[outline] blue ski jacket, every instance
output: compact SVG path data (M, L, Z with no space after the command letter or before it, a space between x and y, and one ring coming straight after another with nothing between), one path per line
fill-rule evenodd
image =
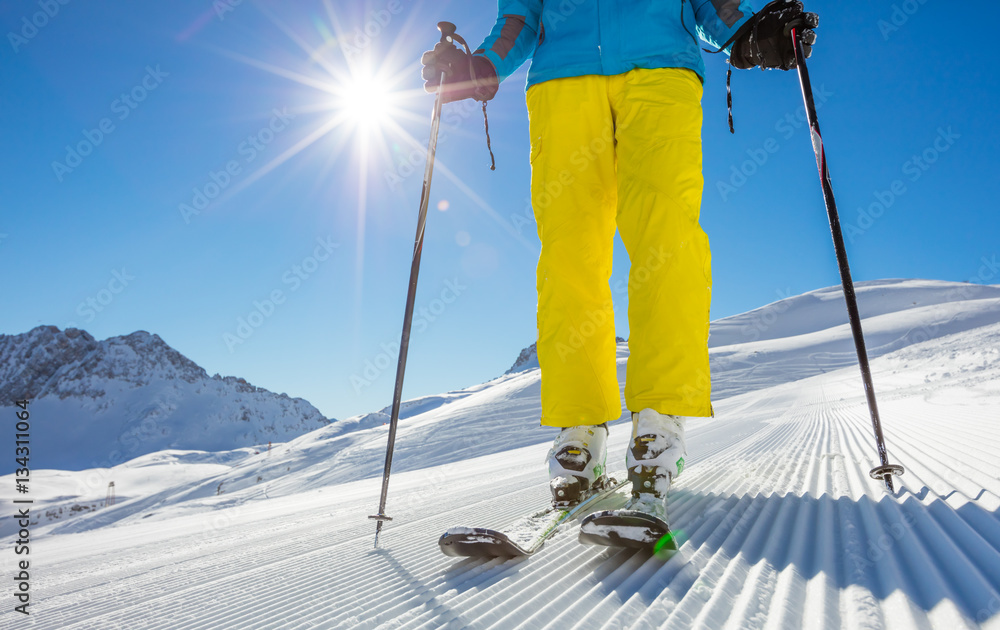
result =
M491 32L474 54L486 57L494 66L500 81L506 78L528 59L532 58L526 87L552 79L586 75L617 75L636 68L682 67L694 70L703 80L705 68L696 34L715 48L727 44L732 36L754 13L744 0L498 0L498 18Z

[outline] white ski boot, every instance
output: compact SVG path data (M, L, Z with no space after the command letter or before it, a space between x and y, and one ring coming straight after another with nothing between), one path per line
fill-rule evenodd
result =
M595 488L601 487L607 482L605 477L607 452L606 444L608 433L607 423L597 425L587 425L563 428L554 441L548 455L548 466L553 506L558 508L569 507L581 501Z
M629 478L632 484L632 497L624 508L634 510L653 515L666 523L666 501L671 482L683 471L686 454L684 435L684 418L662 414L648 408L632 414L633 426L632 443L627 453L626 461Z

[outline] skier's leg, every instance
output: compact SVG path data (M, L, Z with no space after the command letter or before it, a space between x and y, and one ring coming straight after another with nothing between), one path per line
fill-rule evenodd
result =
M635 413L647 408L676 416L711 416L708 342L711 281L709 241L698 223L703 183L701 145L701 84L694 71L670 68L653 70L637 69L615 78L612 101L615 110L618 163L618 229L632 261L628 286L630 337L625 395L627 407Z
M610 286L616 202L615 154L607 78L592 75L547 81L531 87L527 94L531 142L532 202L542 247L537 270L538 308L538 353L541 375L542 425L565 427L600 424L621 416L621 398L617 380L615 335Z

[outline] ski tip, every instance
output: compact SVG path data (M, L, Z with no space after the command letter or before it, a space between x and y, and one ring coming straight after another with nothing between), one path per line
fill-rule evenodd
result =
M524 549L515 543L502 532L483 528L466 528L453 528L444 533L439 540L439 547L445 555L456 557L475 557L508 558L530 555L530 551Z

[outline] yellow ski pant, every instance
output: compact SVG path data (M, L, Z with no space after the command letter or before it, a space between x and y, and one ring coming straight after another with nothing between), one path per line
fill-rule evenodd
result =
M591 75L551 80L532 86L526 94L531 142L532 202L542 248L537 269L538 311L538 357L541 369L542 424L560 427L600 423L619 418L622 411L617 373L615 330L610 282L614 236L617 227L631 260L628 283L629 353L624 401L631 412L651 408L661 413L683 416L711 416L708 341L711 280L709 241L698 223L703 185L701 145L702 85L696 74L688 69L638 69L616 76Z

